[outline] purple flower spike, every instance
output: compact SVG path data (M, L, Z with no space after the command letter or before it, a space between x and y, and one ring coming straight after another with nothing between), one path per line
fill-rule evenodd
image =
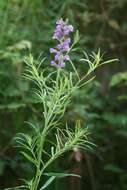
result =
M60 19L56 22L56 27L55 31L53 35L53 39L59 40L57 41L59 42L55 48L50 48L50 53L56 54L54 56L54 60L51 61L51 65L56 67L59 68L64 68L65 66L65 62L70 60L69 54L68 56L66 53L66 52L68 53L70 49L70 46L71 40L69 36L70 33L74 31L74 29L72 25L68 25L68 20L64 21L62 18Z

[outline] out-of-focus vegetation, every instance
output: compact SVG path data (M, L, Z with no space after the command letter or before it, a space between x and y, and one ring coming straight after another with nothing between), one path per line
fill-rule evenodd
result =
M78 190L82 189L97 190L127 190L127 165L126 167L127 153L126 145L127 139L127 94L126 90L127 86L127 40L127 0L92 0L94 1L85 0L0 0L0 189L2 190L6 187L20 185L20 180L24 175L29 178L33 172L33 168L22 158L12 146L12 139L17 132L22 132L29 131L24 121L32 121L38 123L41 116L39 111L40 107L35 103L30 94L30 83L22 79L22 74L24 71L25 66L23 61L25 56L31 52L38 60L45 56L49 56L49 48L53 46L52 35L56 19L59 17L69 18L70 22L79 30L81 36L80 45L82 49L88 52L95 51L99 48L104 52L107 59L112 58L118 58L119 62L107 65L97 71L96 81L92 84L79 91L74 95L72 104L68 108L63 119L63 125L67 119L68 123L73 126L75 120L80 119L83 125L88 125L91 130L91 140L99 146L92 153L88 152L74 151L64 156L52 166L52 171L65 170L82 175L82 179L69 178L55 182L50 188L55 190L60 189ZM79 52L71 57L78 66L80 74L85 71L82 68L82 64L78 62Z

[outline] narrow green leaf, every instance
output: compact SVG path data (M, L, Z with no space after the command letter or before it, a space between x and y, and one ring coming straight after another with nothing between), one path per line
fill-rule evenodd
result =
M37 163L31 156L26 153L22 151L20 153L28 160L34 164L37 165Z
M82 177L76 174L70 173L72 174L68 173L61 173L51 172L49 173L45 173L42 175L49 176L54 176L60 178L71 176L76 177Z
M18 186L16 187L6 188L3 190L18 190L23 188L24 189L28 189L28 187L26 186Z
M46 182L40 189L41 190L45 189L53 182L56 177L57 176L51 176Z

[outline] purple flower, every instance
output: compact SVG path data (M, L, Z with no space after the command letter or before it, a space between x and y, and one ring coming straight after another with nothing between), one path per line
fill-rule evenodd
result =
M68 52L70 49L69 44L63 44L63 51Z
M50 53L56 53L58 51L56 49L52 48L50 48Z
M65 66L65 62L60 62L59 66L61 67L59 68L64 68Z
M73 32L74 29L72 25L67 25L67 20L66 22L64 21L63 20L62 18L56 22L56 27L53 37L53 39L61 40L63 37L68 35L72 32Z
M55 61L51 61L51 66L55 66L57 68L64 68L65 66L65 62L62 61L61 63L60 61L58 65Z
M55 56L55 61L59 61L60 59L60 52L58 52Z
M63 44L58 44L57 46L58 50L62 50L63 48Z
M69 51L70 47L69 46L71 41L70 38L67 38L64 42L57 45L57 48L62 51Z
M69 55L65 55L64 58L65 61L69 61L70 60L70 56Z
M62 18L56 21L56 25L65 25L66 24L65 20L64 22Z
M58 50L60 50L64 52L65 50L65 52L69 51L70 47L69 48L69 44L64 43L62 44L58 44L57 46Z
M60 40L62 37L62 31L60 30L56 30L53 36L53 40L54 39Z
M51 63L52 66L56 66L58 64L54 63L56 62L52 60Z
M64 35L69 35L70 32L73 32L73 26L71 25L65 25L64 28Z
M70 44L71 40L72 39L68 38L63 42L66 43Z
M57 48L50 48L50 53L56 54L54 56L54 60L51 61L51 65L56 67L59 68L64 68L65 66L65 62L70 60L69 54L68 56L65 52L69 52L70 48L71 38L70 40L69 34L74 31L74 29L72 25L68 25L68 20L64 21L62 18L60 19L56 22L56 27L55 31L53 35L53 39L55 39L59 41L59 42L56 47Z
M70 38L67 38L63 43L63 51L69 51L70 47L69 47L71 39L70 41Z

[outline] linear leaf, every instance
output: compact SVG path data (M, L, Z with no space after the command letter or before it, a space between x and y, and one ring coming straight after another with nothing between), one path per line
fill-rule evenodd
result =
M61 173L51 172L49 173L44 173L43 175L49 176L53 176L61 178L70 176L77 177L82 177L76 174L70 173L72 174L68 173Z
M26 153L22 151L20 153L28 160L34 164L37 165L37 162L30 156Z
M56 177L57 176L51 176L46 182L40 189L41 190L45 189L53 182Z

